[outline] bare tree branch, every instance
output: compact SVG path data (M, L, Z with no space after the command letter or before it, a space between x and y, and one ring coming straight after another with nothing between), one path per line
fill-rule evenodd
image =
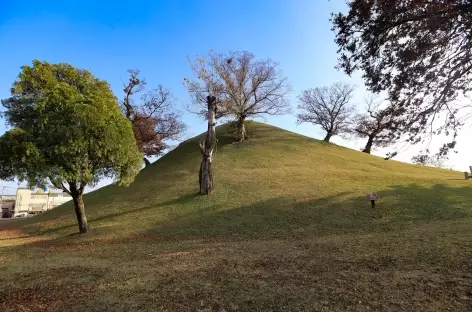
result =
M312 89L305 90L298 96L300 113L297 115L299 123L308 122L316 125L320 125L326 132L326 137L323 139L328 142L332 136L350 132L350 120L354 111L354 107L351 102L355 87L351 85L338 82L326 87L319 87Z
M370 94L365 99L366 109L366 113L356 115L353 120L353 133L359 137L367 139L366 145L362 151L366 153L371 153L372 148L376 146L379 147L385 147L395 142L397 138L394 133L390 131L395 120L395 105L388 105L384 108L381 108L381 102L377 100L376 96L374 94Z
M123 113L132 124L135 137L139 150L146 156L160 156L168 146L166 140L178 139L185 129L184 124L180 121L181 117L174 107L174 99L171 91L160 85L155 89L148 91L141 95L139 104L135 104L132 96L139 93L144 92L146 84L144 80L140 79L138 70L129 70L130 77L128 83L124 89L125 97L121 103ZM145 163L149 162L146 158Z
M465 119L457 117L458 111L464 108L460 102L472 92L472 52L470 48L472 43L472 2L468 0L430 0L426 1L410 0L351 0L347 2L349 9L347 13L337 13L332 15L333 29L336 34L336 42L339 48L339 67L350 75L357 70L362 71L365 84L372 91L376 93L386 91L390 102L397 105L396 116L392 131L400 132L408 135L408 140L414 144L427 140L439 132L452 136L452 141L444 145L442 151L454 148L458 131L462 128ZM434 124L440 112L447 113L445 123L436 128Z
M282 73L278 68L278 64L270 59L257 61L252 53L245 51L222 54L216 54L211 51L206 59L201 57L189 62L199 81L184 80L193 101L199 108L199 112L205 112L206 95L211 94L217 97L218 117L229 116L236 119L237 130L236 135L238 141L243 141L246 137L244 122L246 118L267 115L279 115L289 113L291 108L288 102L288 95L291 89Z

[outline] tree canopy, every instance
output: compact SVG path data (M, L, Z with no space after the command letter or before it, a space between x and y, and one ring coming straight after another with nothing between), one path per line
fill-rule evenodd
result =
M359 137L363 138L367 138L366 144L362 151L370 154L373 147L385 147L395 142L397 138L391 131L392 124L395 120L394 112L396 108L392 105L386 105L386 107L382 107L381 102L377 101L375 96L371 94L365 98L366 109L365 113L356 115L353 120L353 133Z
M326 135L324 141L328 142L332 136L351 132L351 119L355 108L351 102L354 90L354 86L348 84L337 82L330 86L318 87L302 91L298 97L299 101L299 112L297 116L299 123L307 122L320 126L326 131Z
M160 156L168 147L167 141L174 139L178 139L185 129L184 125L180 119L180 114L175 110L173 96L170 90L160 85L151 90L145 91L146 81L139 77L139 70L127 70L130 75L127 85L126 83L123 90L125 95L121 105L122 110L127 119L131 121L138 148L145 156ZM141 93L140 101L136 101L133 97ZM144 158L145 163L149 164L148 158Z
M464 122L460 112L464 105L464 99L472 89L472 53L470 47L472 43L472 2L468 0L456 0L452 1L438 0L421 1L413 0L350 0L348 13L334 13L332 19L336 36L336 42L339 48L339 67L350 75L357 70L362 71L365 83L373 92L387 91L390 102L398 106L395 113L399 117L393 125L396 131L409 134L409 141L415 143L421 141L425 133L452 135L454 139L443 147L443 151L454 147L458 130Z
M89 72L64 63L54 64L34 60L32 66L23 66L21 72L11 88L11 97L2 101L5 110L4 115L8 124L13 128L0 137L0 178L7 180L16 178L21 181L27 181L30 186L44 187L50 183L55 187L64 191L73 197L80 230L85 233L88 229L82 197L85 187L93 184L105 177L115 178L120 185L126 185L132 182L141 165L141 155L137 149L131 125L120 112L117 99L113 94L107 82L97 79Z
M279 64L270 59L262 60L256 60L254 54L244 51L217 54L211 51L207 58L200 57L194 60L190 60L191 68L199 80L185 80L193 102L200 108L199 113L206 117L207 107L207 95L216 96L217 102L217 116L232 116L236 121L236 141L243 141L246 137L244 122L246 118L267 115L282 115L290 112L291 108L288 102L288 95L291 89L279 68Z
M411 162L415 164L419 164L425 166L429 166L441 168L446 168L447 165L446 160L447 162L447 157L436 154L434 155L430 155L428 150L424 151L422 151L418 154L414 156L411 158Z

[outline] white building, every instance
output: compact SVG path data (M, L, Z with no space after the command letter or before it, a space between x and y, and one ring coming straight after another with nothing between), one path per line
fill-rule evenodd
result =
M2 195L0 198L2 211L10 211L14 216L19 213L25 212L30 213L40 213L54 208L62 204L71 200L71 196L65 193L56 193L34 192L32 190L25 188L18 188L16 194L17 195Z

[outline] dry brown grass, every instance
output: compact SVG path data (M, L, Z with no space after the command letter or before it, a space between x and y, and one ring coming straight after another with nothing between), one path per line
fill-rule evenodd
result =
M379 233L375 235L356 234L281 239L225 241L186 240L165 242L138 238L134 241L97 243L92 246L83 243L43 245L39 247L29 246L17 264L12 263L10 269L0 278L4 290L0 297L1 311L71 311L296 311L468 311L472 302L471 235L464 235L470 229L470 222L455 222L444 224L426 225L421 228L413 227L394 232ZM40 255L45 261L38 265ZM26 271L25 267L36 267Z
M458 180L462 174L392 162L294 135L264 125L252 123L248 128L250 140L242 145L223 144L230 139L220 133L220 144L216 160L217 192L209 197L195 196L199 155L193 140L188 142L142 173L128 190L110 186L87 196L87 210L92 232L84 236L77 235L71 207L66 205L43 215L22 221L0 222L0 311L407 311L469 311L472 305L472 193L468 181ZM371 210L364 196L368 191L377 191L382 199L375 210Z

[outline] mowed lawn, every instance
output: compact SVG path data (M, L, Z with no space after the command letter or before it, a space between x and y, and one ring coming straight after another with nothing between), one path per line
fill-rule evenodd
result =
M248 126L249 141L233 145L229 126L218 128L218 146L214 162L215 176L215 193L210 196L197 196L200 155L196 138L185 142L142 172L129 188L109 186L89 194L85 197L87 214L92 231L85 235L75 235L78 231L72 205L67 204L39 216L21 220L0 221L0 311L472 311L472 180L464 181L463 173L404 164L321 142L260 123L250 122ZM373 210L364 195L375 191L381 199Z

